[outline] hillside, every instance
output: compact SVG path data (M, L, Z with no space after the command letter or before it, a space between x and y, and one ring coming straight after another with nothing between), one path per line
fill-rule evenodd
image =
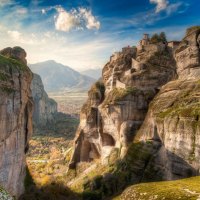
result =
M29 65L31 70L35 73L41 76L44 86L45 90L48 92L53 92L64 91L71 92L77 91L75 92L82 91L87 91L95 80L87 76L83 75L67 66L65 66L56 62L52 60L51 60L43 62Z
M181 179L183 180L170 181L158 182L148 183L144 183L133 186L128 187L122 194L115 198L113 199L116 200L131 200L136 199L147 200L151 199L162 200L173 200L177 199L184 200L196 200L200 199L200 186L199 188L200 181L200 177L191 177L193 178Z

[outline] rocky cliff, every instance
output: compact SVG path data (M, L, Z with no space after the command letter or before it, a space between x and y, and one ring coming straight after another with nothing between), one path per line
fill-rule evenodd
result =
M44 89L44 87L40 76L36 74L33 74L33 79L31 84L32 98L33 96L34 106L33 118L34 126L34 132L37 132L38 129L45 129L53 123L55 119L55 115L57 112L57 103L52 99L50 99Z
M166 180L181 178L199 174L200 166L200 119L199 121L200 111L200 50L199 46L200 42L200 29L191 29L183 39L174 54L177 64L178 79L170 82L163 86L158 94L151 103L146 119L138 133L138 139L141 141L145 141L150 140L154 141L156 140L160 142L161 146L156 155L154 160L159 166L161 170L162 167L162 177Z
M24 191L24 187L23 182L25 175L25 154L28 149L28 142L30 137L32 133L32 116L33 102L32 102L30 86L32 78L32 73L26 65L26 52L18 46L13 48L7 48L0 51L0 119L0 125L1 129L0 136L0 184L9 192L13 195L18 197Z
M110 62L104 67L102 81L95 84L88 93L89 97L87 103L83 106L81 114L81 120L75 140L75 145L70 167L73 168L80 162L100 159L106 168L98 167L102 170L96 178L87 180L83 185L84 194L87 200L92 194L97 199L101 199L107 196L111 196L121 191L128 185L143 182L167 180L171 180L198 175L200 168L199 155L200 157L200 123L199 119L200 111L200 87L199 83L200 79L200 27L193 27L187 30L186 35L177 47L173 49L164 44L150 44L138 49L132 48L126 48L121 52L114 54L111 58ZM114 163L110 162L114 157Z
M95 83L88 94L89 96L88 100L82 109L80 116L80 125L77 131L77 135L75 141L75 149L70 167L75 167L76 162L85 161L90 161L100 157L104 163L106 163L111 152L115 149L119 150L119 154L122 158L126 154L127 148L132 141L137 131L142 124L148 110L148 105L157 93L162 85L166 84L169 81L176 78L176 64L173 56L172 49L163 44L151 44L139 50L136 48L124 48L122 52L117 53L117 55L112 56L110 62L107 63L103 69L102 81Z

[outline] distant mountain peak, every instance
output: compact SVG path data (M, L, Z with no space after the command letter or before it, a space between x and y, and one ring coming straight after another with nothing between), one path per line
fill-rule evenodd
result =
M86 75L92 78L95 78L97 81L102 75L102 68L92 68L85 70L81 72L81 74Z
M47 92L68 91L87 91L90 87L95 81L95 79L82 74L69 67L57 62L54 60L48 60L46 61L29 65L32 71L35 73L40 75L44 84L44 87Z

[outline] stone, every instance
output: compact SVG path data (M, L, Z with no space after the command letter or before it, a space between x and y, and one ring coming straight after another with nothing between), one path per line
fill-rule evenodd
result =
M53 99L49 98L45 90L40 76L36 74L33 74L33 79L31 84L32 98L33 96L34 106L33 118L34 126L34 131L35 133L39 131L39 129L41 130L46 128L54 123L55 119L55 115L57 114L57 103Z
M200 170L200 136L200 122L199 118L200 114L200 109L199 105L200 99L199 93L200 89L200 83L199 85L200 76L199 72L200 68L200 50L197 41L200 33L199 29L185 36L175 52L175 56L177 64L178 79L170 82L163 86L152 102L144 122L142 126L137 134L137 138L142 141L155 140L159 140L163 147L159 151L156 157L155 162L159 165L165 166L166 170L163 174L164 180L169 180L198 175Z
M88 93L88 98L87 102L83 107L80 116L80 123L74 143L74 152L71 161L70 168L74 168L77 162L89 162L96 159L101 159L102 163L107 163L113 149L118 149L120 158L124 156L137 131L142 124L148 110L148 106L150 102L157 93L159 88L170 80L175 79L176 77L176 64L172 52L168 47L164 48L159 44L152 47L154 48L148 48L148 51L138 52L134 47L134 52L126 50L130 48L125 48L115 59L111 59L105 66L103 69L102 83L96 83ZM133 70L132 66L133 60L138 65L137 70ZM129 70L129 74L125 73Z
M12 47L14 48L9 47L7 48L6 48L0 51L0 54L6 57L7 57L19 60L21 62L26 65L27 65L26 54L25 50L20 47Z
M28 149L28 142L32 134L32 120L33 104L30 87L32 78L32 74L29 68L26 66L25 57L26 54L24 50L19 47L15 47L13 48L7 48L1 51L0 52L0 121L0 125L1 129L0 134L0 185L4 187L9 193L17 198L24 192L24 179L26 172L26 168L25 155Z

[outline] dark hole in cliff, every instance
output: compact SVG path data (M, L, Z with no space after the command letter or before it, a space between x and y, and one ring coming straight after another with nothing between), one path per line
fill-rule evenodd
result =
M81 150L80 160L84 162L84 161L87 162L92 161L90 160L96 159L100 157L100 155L95 144L88 142L90 141L85 140L82 145Z
M81 154L80 156L81 160L82 161L89 161L89 153L91 150L91 146L89 142L87 141L83 141L82 147L81 148L81 152L80 150Z
M156 93L158 93L160 90L160 88L155 88Z
M115 140L114 139L111 135L104 133L102 135L102 145L105 146L115 146Z

